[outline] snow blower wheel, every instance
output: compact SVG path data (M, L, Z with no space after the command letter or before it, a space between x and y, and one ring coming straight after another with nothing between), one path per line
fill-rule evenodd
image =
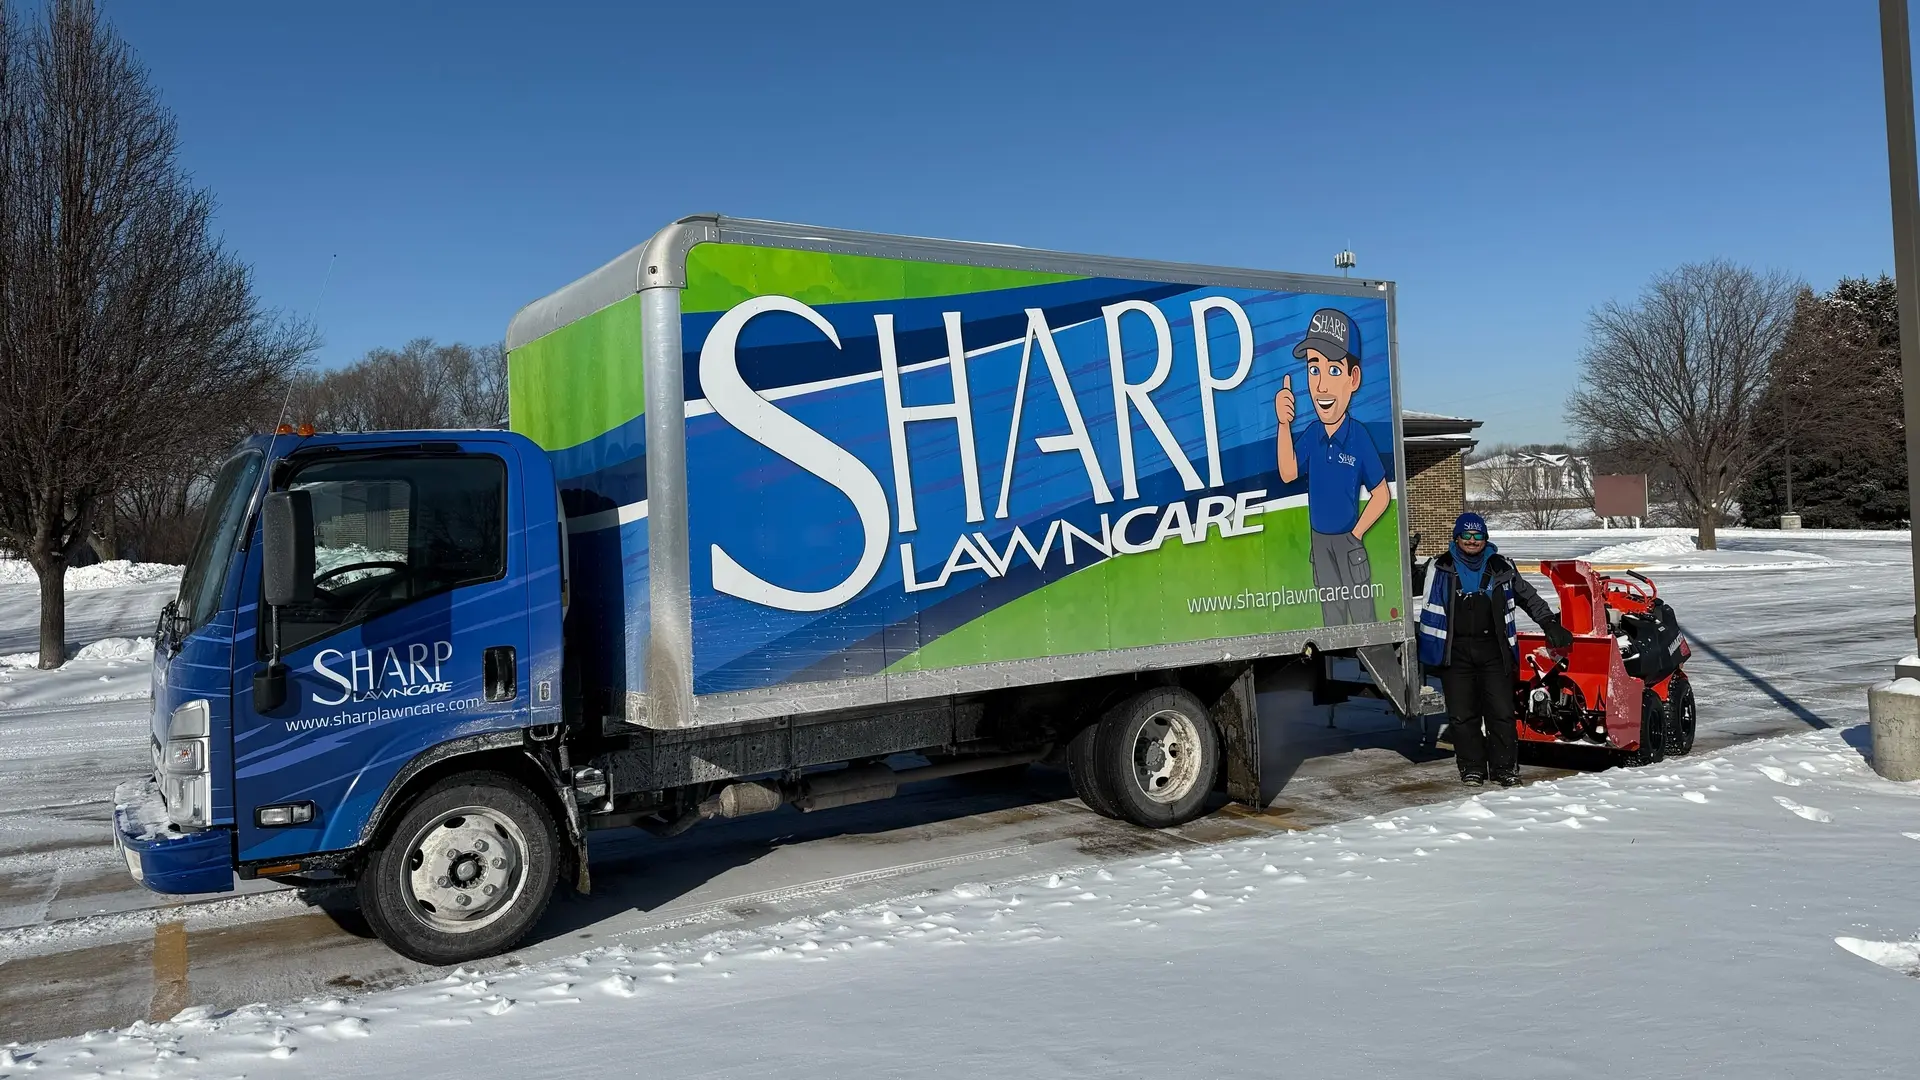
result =
M1683 673L1675 673L1670 680L1667 697L1668 733L1668 755L1677 757L1689 754L1694 747L1697 724L1696 704L1690 682Z
M1665 706L1650 688L1643 692L1641 708L1641 731L1638 745L1635 749L1623 752L1622 757L1623 764L1633 768L1658 763L1665 759L1669 737Z

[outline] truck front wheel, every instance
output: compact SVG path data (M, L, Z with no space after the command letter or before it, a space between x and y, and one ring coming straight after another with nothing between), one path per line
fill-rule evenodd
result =
M1208 711L1193 694L1181 688L1165 687L1137 694L1116 705L1099 721L1092 753L1095 774L1103 801L1116 817L1140 826L1165 829L1200 817L1218 776L1221 756L1220 739Z
M396 952L422 963L440 966L461 963L505 952L523 939L546 908L558 878L557 827L545 805L523 785L503 774L474 772L456 775L435 783L413 800L361 873L358 889L363 912L378 936Z

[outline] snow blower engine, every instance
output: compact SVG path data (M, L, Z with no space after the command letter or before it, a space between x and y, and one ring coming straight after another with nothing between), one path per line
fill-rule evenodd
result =
M1601 576L1580 560L1542 561L1539 572L1552 582L1559 596L1561 624L1575 636L1571 648L1551 650L1540 633L1521 633L1516 709L1520 741L1582 744L1612 749L1629 765L1647 764L1692 751L1696 725L1694 698L1683 667L1691 652L1671 607L1660 598L1652 580L1628 570L1625 577Z

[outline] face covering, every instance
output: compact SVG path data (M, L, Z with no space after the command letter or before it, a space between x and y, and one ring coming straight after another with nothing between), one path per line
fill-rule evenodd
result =
M1479 554L1470 557L1462 551L1456 541L1451 548L1462 591L1472 593L1481 591L1484 583L1484 574L1488 559L1496 549L1490 541Z

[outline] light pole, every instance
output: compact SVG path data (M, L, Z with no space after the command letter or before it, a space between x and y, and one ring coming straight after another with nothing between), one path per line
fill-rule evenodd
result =
M1879 5L1889 162L1895 268L1902 365L1911 530L1913 485L1920 480L1920 424L1916 424L1916 410L1920 403L1920 230L1920 166L1916 162L1915 119L1907 0L1881 0ZM1920 661L1911 657L1896 666L1896 680L1870 690L1869 706L1874 769L1891 780L1920 780L1920 683L1907 681L1920 679ZM1920 640L1920 530L1913 530L1915 574L1915 635Z

